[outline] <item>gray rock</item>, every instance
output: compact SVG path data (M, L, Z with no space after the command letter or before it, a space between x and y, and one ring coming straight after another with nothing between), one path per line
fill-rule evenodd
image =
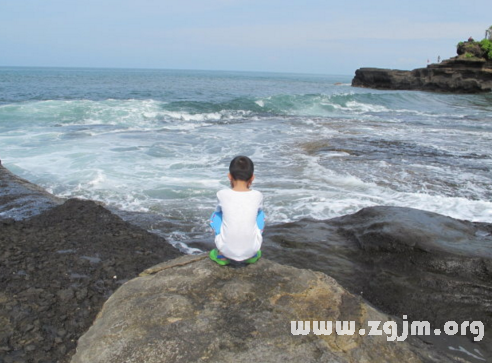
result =
M403 342L387 342L386 336L333 334L329 335L292 335L290 321L354 321L357 330L367 327L367 321L387 321L391 318L375 309L359 297L349 293L332 278L322 273L286 266L264 259L253 265L241 268L222 267L209 260L206 255L181 257L145 271L141 276L126 283L109 298L90 330L79 339L76 353L71 363L156 362L190 363L195 362L372 362L378 361L433 362L452 361L446 355L413 338Z
M441 344L455 348L463 347L471 353L477 349L488 359L492 359L492 298L492 224L461 221L434 213L409 208L395 207L374 207L364 209L354 214L324 221L304 220L292 223L268 227L265 232L265 240L262 248L264 256L283 264L320 271L334 278L350 292L361 296L383 312L400 317L406 315L413 321L429 321L433 327L442 327L448 321L481 321L486 326L483 341L473 343L469 334L468 341L453 341L456 337L440 335ZM467 359L466 354L460 356Z
M492 91L492 61L487 61L483 59L475 59L469 60L457 57L435 64L428 65L426 68L419 68L411 71L375 68L361 68L355 71L355 76L352 81L352 86L378 89L401 90L414 90L457 93L486 93Z

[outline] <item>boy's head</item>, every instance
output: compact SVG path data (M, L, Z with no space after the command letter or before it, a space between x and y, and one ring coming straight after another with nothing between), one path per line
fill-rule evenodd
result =
M229 168L230 175L231 175L233 180L250 181L254 174L254 165L251 159L246 156L236 156L231 162Z

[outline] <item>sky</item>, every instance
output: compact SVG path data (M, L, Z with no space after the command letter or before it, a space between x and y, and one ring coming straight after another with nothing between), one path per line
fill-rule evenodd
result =
M87 67L181 69L278 72L352 75L359 67L375 67L399 69L412 69L426 66L428 62L436 62L438 57L445 59L456 56L456 44L471 37L481 41L492 22L490 14L490 0L342 0L338 1L320 0L37 0L0 0L0 66Z

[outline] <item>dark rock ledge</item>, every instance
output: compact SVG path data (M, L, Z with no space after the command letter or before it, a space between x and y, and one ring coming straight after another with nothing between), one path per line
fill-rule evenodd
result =
M377 68L361 68L355 71L355 76L352 81L352 86L378 89L393 90L413 90L439 92L454 93L486 93L492 91L492 61L487 61L483 59L472 59L470 60L457 57L449 59L437 64L431 64L424 68L420 68L409 71Z
M0 160L0 219L5 219L10 218L19 220L39 214L55 206L62 204L64 200L53 195L36 185L29 182L17 176L1 165Z
M35 363L68 362L75 351L77 340L89 327L106 299L126 281L135 277L145 268L182 255L162 238L125 222L100 205L90 201L71 199L64 202L50 195L41 189L13 175L4 168L0 166L0 181L1 185L0 206L7 216L12 215L18 219L31 214L37 214L28 219L16 220L12 218L0 219L0 363ZM30 207L43 209L29 212Z

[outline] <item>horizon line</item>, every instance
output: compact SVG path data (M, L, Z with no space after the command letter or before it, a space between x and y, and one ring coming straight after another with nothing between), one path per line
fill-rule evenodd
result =
M238 70L207 69L176 68L166 68L144 67L135 67L103 66L43 66L23 65L19 66L13 65L0 65L0 68L31 68L54 69L72 69L117 70L131 70L154 71L182 71L205 72L218 72L225 73L229 72L234 73L257 73L274 74L297 75L340 76L349 76L353 77L355 75L345 74L306 72L280 71Z

